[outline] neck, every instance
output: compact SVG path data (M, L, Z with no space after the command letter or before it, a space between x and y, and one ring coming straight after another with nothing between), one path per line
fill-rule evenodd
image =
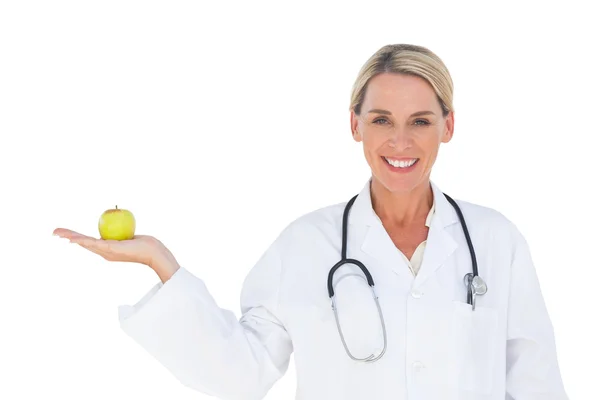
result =
M429 178L408 192L395 193L391 192L380 183L377 179L373 178L371 182L371 200L374 211L383 222L399 228L409 227L414 224L423 225L426 218L433 204L433 192L430 185Z

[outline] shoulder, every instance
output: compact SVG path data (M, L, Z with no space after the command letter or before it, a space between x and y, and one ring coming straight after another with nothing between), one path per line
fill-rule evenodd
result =
M275 243L281 251L290 250L293 248L305 248L306 244L322 243L323 239L328 242L333 235L337 234L341 235L343 211L347 201L329 204L299 215L288 223L280 232L277 237Z
M514 222L501 211L495 208L481 204L476 203L462 199L455 199L462 212L469 230L474 230L486 235L492 240L497 241L501 241L513 243L525 240L522 233Z
M499 226L504 226L511 223L511 222L500 210L484 205L461 199L455 199L456 203L460 206L462 213L477 221L488 223Z
M331 228L339 226L341 230L341 224L344 208L347 203L346 201L332 204L326 205L300 215L289 223L282 232L282 235L288 236L297 235L304 235L308 233L314 233L329 231Z

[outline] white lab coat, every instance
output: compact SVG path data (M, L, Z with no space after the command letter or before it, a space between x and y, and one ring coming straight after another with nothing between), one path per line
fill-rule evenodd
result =
M558 365L552 324L547 312L527 243L514 224L496 210L457 199L466 221L476 253L480 274L489 286L487 294L477 297L475 312L466 302L465 274L471 271L471 259L458 216L436 185L431 181L436 211L431 222L424 258L419 274L414 277L372 208L369 179L359 195L349 215L348 256L362 261L372 274L384 318L388 341L385 356L375 363L359 363L349 358L340 339L326 286L329 269L340 259L342 216L345 202L320 209L302 216L288 225L248 273L241 295L241 317L239 321L233 312L220 308L201 279L182 266L164 285L159 282L136 304L119 306L121 329L160 362L183 384L200 392L229 400L260 400L286 371L293 350L297 375L296 400L466 400L470 399L567 400ZM381 326L373 298L357 267L348 263L335 274L336 294L341 328L352 355L363 357L382 348Z

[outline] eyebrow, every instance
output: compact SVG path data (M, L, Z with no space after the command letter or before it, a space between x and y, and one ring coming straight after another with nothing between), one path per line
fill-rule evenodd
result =
M435 113L431 111L425 110L427 111L419 111L414 113L410 115L410 117L426 115L435 115ZM378 113L387 115L391 115L391 112L387 110L381 109L372 109L367 113Z

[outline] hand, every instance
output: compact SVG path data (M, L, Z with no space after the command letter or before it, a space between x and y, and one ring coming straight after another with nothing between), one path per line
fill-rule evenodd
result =
M156 260L165 259L165 255L173 256L160 241L152 236L142 235L137 235L129 240L111 240L97 239L93 237L87 236L71 230L62 228L58 228L54 230L53 234L62 238L67 238L71 243L75 243L88 250L101 256L106 260L111 261L139 263L152 267Z

